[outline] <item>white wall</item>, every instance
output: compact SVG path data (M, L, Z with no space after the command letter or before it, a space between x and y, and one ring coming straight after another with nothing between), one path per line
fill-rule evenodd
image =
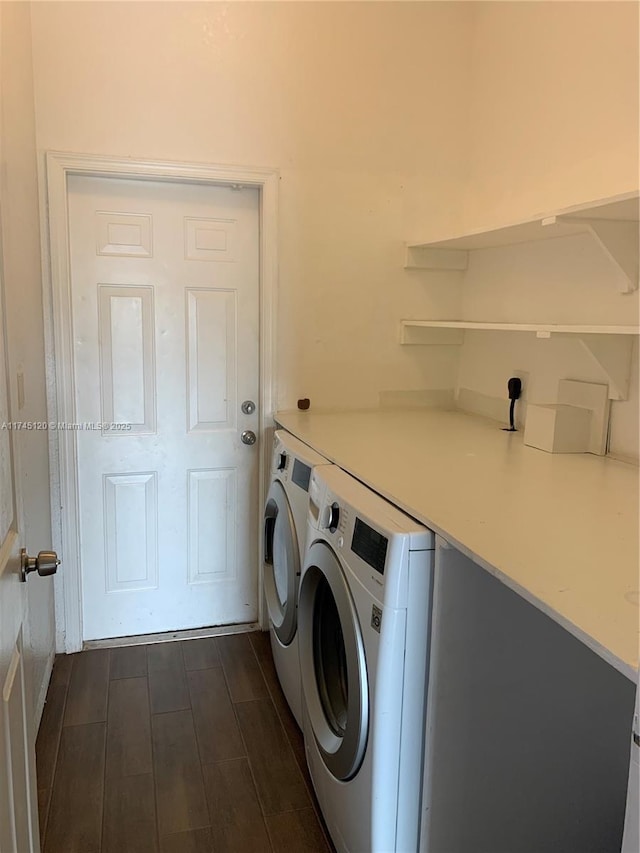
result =
M638 4L622 2L489 2L475 4L470 127L469 180L465 196L465 228L500 224L638 188L639 51ZM639 319L638 293L621 295L616 289L611 265L588 235L538 244L475 253L463 287L462 315L465 319L525 322L636 324ZM468 335L461 353L459 386L488 396L506 397L506 380L516 369L529 372L526 395L531 402L553 402L559 377L606 382L606 376L593 365L576 340L537 341L528 335ZM636 344L629 401L612 404L611 451L638 459L638 353Z
M460 305L458 288L408 279L402 269L402 245L411 227L456 226L460 214L467 148L468 88L472 16L466 3L100 3L51 3L34 3L32 9L38 147L136 157L275 166L281 171L278 366L280 407L291 407L299 397L310 396L314 407L377 406L380 391L409 387L452 387L456 370L448 355L426 363L397 345L399 315L454 314Z
M507 224L560 208L638 189L639 141L638 128L638 3L608 2L481 2L473 4L474 28L469 89L468 175L464 195L463 228L470 230ZM612 265L588 235L573 238L472 253L467 274L448 274L454 288L460 288L460 313L450 316L471 320L512 322L637 324L639 319L638 293L619 294ZM574 338L539 341L531 334L467 333L460 353L457 383L461 404L484 414L507 413L506 380L515 373L526 375L525 398L533 402L554 402L558 378L574 378L603 383L608 379ZM638 459L638 342L632 352L629 400L612 404L611 452ZM410 347L411 355L425 364L431 363L439 348ZM451 235L445 226L411 236L417 240ZM432 281L433 273L418 273L426 283Z
M3 2L0 6L2 37L0 79L0 101L2 112L2 156L0 190L0 206L2 210L3 274L5 281L12 419L23 421L46 421L45 382L39 216L37 184L29 6L25 3ZM48 451L47 433L43 431L19 431L14 434L17 482L22 504L24 544L32 555L51 546ZM53 580L32 576L28 584L29 660L36 712L41 713L54 646ZM24 377L24 405L19 405L17 375L20 369Z
M472 60L469 148L469 180L465 203L465 220L468 228L508 222L558 208L638 188L639 10L638 2L563 2L534 2L481 2L474 4L475 20Z
M299 396L311 396L313 408L377 406L380 392L470 385L477 393L503 395L505 376L496 369L509 361L531 371L532 389L546 397L557 375L572 372L603 381L560 341L543 350L516 337L467 337L460 364L451 348L397 346L398 320L403 317L545 320L576 322L583 317L633 323L638 311L637 296L621 296L610 287L605 261L586 244L582 260L553 248L485 260L466 276L402 271L402 242L509 221L638 187L638 4L625 2L325 3L50 3L32 5L38 149L56 149L141 157L267 165L281 170L278 370L280 407L292 407ZM628 403L613 404L613 449L637 456L637 387Z

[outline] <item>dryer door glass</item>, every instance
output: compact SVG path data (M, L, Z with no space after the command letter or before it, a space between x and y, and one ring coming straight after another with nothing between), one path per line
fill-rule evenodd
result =
M284 610L289 597L289 578L292 568L289 564L289 546L295 533L285 522L284 518L279 514L274 525L273 544L273 570L276 593L280 607Z
M280 482L274 480L267 498L264 516L264 588L270 622L280 642L284 645L290 644L296 634L297 587L300 568L299 551L293 516L284 490Z
M348 780L358 772L365 754L368 731L369 709L366 660L357 612L340 562L328 544L320 541L312 544L305 560L305 569L301 584L298 610L300 663L305 709L318 749L327 768L337 779Z
M337 736L342 737L346 731L348 710L348 670L344 639L340 623L340 619L336 603L326 578L322 577L318 582L313 618L313 639L315 674L320 698L325 715L332 730Z

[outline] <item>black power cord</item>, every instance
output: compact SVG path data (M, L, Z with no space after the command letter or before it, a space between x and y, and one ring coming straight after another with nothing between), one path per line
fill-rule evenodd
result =
M522 383L519 377L513 377L508 380L508 393L510 401L509 420L511 425L507 428L503 428L503 431L508 431L512 432L516 431L515 422L515 402L521 396Z

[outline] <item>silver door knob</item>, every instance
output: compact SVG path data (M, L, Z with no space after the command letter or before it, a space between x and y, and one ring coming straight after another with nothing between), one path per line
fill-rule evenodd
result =
M52 551L40 551L37 557L29 557L25 548L21 549L21 581L26 582L28 574L36 570L39 576L44 577L55 574L60 561L56 552Z
M241 435L241 440L244 444L248 445L252 445L256 443L256 437L255 433L251 430L244 430Z
M243 413L248 415L253 414L256 408L255 403L251 400L245 400L241 405L241 409Z

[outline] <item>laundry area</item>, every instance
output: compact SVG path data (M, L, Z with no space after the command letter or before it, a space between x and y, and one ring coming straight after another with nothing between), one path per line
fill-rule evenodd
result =
M620 0L352 2L8 1L0 6L0 851L14 853L281 853L637 853L640 848L640 502L639 465L640 2Z

